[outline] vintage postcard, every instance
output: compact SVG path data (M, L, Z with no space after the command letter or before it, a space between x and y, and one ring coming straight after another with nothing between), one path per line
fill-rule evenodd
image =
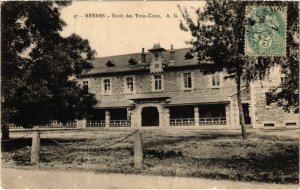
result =
M3 1L1 5L1 188L6 189L238 189L299 189L299 2L282 1L230 1L212 0L203 1Z

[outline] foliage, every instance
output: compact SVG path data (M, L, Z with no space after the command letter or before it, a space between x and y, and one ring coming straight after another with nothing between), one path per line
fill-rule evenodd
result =
M198 56L198 60L203 66L209 61L214 62L213 70L203 69L203 72L209 73L225 69L229 73L228 77L237 80L240 75L248 86L253 81L260 79L264 79L269 73L270 68L276 64L280 65L286 77L285 82L279 87L274 90L273 100L276 101L287 110L299 111L299 92L298 88L299 84L299 70L298 66L299 48L299 11L297 2L257 2L235 1L223 1L216 0L212 1L208 1L202 12L199 8L194 9L196 16L196 21L189 13L186 8L180 8L184 21L181 21L180 27L183 30L191 32L193 39L187 43L193 45L194 49ZM287 52L286 57L260 57L256 58L250 57L244 55L244 46L245 26L247 23L245 16L245 10L248 5L257 5L271 6L279 9L287 7Z
M7 123L12 122L25 127L29 127L35 124L41 124L50 120L55 119L63 121L87 116L89 111L96 102L94 96L82 90L74 80L70 80L72 77L87 71L92 68L92 62L95 52L89 47L89 42L74 34L64 38L59 35L65 24L60 18L60 10L64 7L70 4L70 2L50 1L43 2L6 2L1 4L1 26L2 38L1 49L2 69L1 73L2 85L2 122Z

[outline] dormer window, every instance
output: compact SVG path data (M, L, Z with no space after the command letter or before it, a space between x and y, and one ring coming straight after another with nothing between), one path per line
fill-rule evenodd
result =
M192 52L188 52L184 55L185 59L185 60L192 59L195 57L190 53Z
M114 67L115 65L112 61L108 60L106 64L107 67Z
M137 61L133 58L131 57L128 62L129 62L129 65L136 65L137 63Z

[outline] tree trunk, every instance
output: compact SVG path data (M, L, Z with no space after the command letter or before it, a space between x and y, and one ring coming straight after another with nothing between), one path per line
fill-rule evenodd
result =
M245 141L247 138L246 130L245 125L245 121L243 109L242 105L241 96L241 78L240 74L238 74L237 81L237 101L239 113L240 125L241 125L242 137Z
M9 128L7 124L5 123L3 123L1 127L1 131L2 135L1 140L8 140L9 138Z
M1 145L1 151L5 151L8 150L8 143L9 142L5 141L9 139L9 127L7 123L3 123L1 126L1 142L2 140Z

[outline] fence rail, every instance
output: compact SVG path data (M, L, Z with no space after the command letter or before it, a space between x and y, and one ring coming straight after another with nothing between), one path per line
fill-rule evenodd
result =
M23 129L24 127L13 124L9 124L9 128L14 129Z
M193 118L179 118L175 119L170 119L170 125L173 126L188 126L195 125L195 119Z
M97 121L87 121L86 126L87 127L105 127L105 121L103 120L99 120Z
M68 122L64 124L60 122L53 122L43 125L38 125L34 126L34 128L38 127L39 128L76 128L77 126L77 122L75 121L68 121ZM199 125L226 125L226 117L211 117L209 118L199 118ZM194 126L195 124L195 119L193 118L177 118L175 119L170 119L170 126ZM111 127L130 127L132 123L128 120L110 120L109 125ZM86 127L105 127L105 120L88 120L86 123ZM18 126L14 124L9 124L9 128L14 129L23 129L23 127L22 126Z
M199 118L199 124L202 125L226 125L226 117L213 117L209 118Z
M68 121L64 124L60 122L52 122L45 125L37 125L33 127L36 127L51 128L76 128L77 126L77 122L75 121Z
M34 125L33 128L76 128L77 126L77 122L75 121L68 121L64 124L60 122L53 122L40 125ZM17 125L12 123L13 124L9 124L9 128L14 129L24 129L24 127L20 126Z
M110 120L110 127L130 127L131 126L131 122L128 120Z

